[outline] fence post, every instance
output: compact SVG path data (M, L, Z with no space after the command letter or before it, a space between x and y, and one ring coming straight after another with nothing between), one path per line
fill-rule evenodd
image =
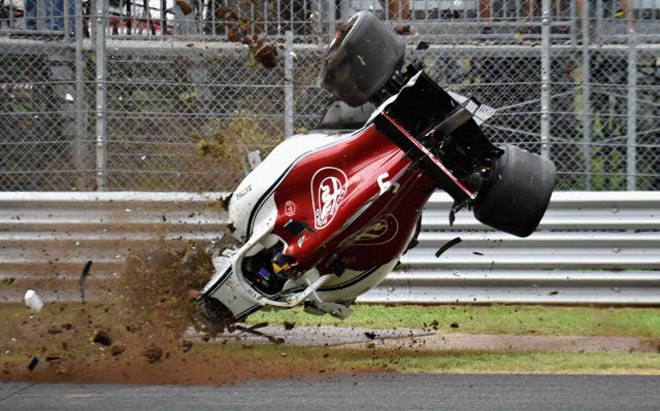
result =
M542 34L541 68L541 154L543 158L549 158L550 118L550 56L551 48L550 39L551 7L550 0L542 0Z
M63 0L63 11L62 11L64 22L63 21L64 38L65 40L69 40L71 31L73 29L70 25L70 4L71 2L75 2L77 0Z
M595 33L594 37L599 43L602 39L603 31L603 1L601 0L597 0L595 6L596 7L595 12L594 24L595 28L594 29L594 33ZM588 2L587 1L583 1L583 5Z
M286 31L285 36L285 56L284 79L285 83L284 87L285 97L284 126L285 138L290 137L293 133L293 60L294 56L293 43L293 31Z
M571 29L570 34L570 44L574 46L577 44L577 36L579 24L580 21L577 15L577 11L576 2L571 1L569 7L569 14L571 23L570 26Z
M82 45L83 41L83 4L82 0L76 0L75 35L75 59L76 63L75 72L75 109L76 113L75 122L75 132L74 161L76 170L78 175L76 183L76 187L80 190L84 189L85 185L85 176L81 171L89 169L85 166L85 162L86 119L87 113L86 109L85 92Z
M96 0L89 0L88 6L89 18L89 28L90 38L92 45L96 44L96 33L97 27L96 22L96 18L92 18L92 15L95 15L96 5Z
M340 15L340 21L346 21L351 15L351 8L349 0L340 0ZM335 19L335 14L330 15L330 19L334 21ZM334 34L335 30L328 32L332 35Z
M325 4L327 6L327 10L326 11L328 19L327 18L328 24L328 31L331 35L335 33L336 28L335 13L335 5L333 1L326 1L321 4ZM344 18L344 16L341 17Z
M312 26L311 28L313 33L319 36L323 36L324 30L323 26L328 19L329 19L325 17L326 11L325 7L326 5L324 0L309 0L310 7L312 12L310 17Z
M160 31L159 35L162 37L165 36L167 29L166 3L166 0L161 0L160 3L159 7L160 27Z
M591 161L591 92L590 76L591 72L590 61L590 50L589 46L590 38L590 17L589 19L590 8L589 1L584 1L582 14L581 18L582 22L582 85L583 107L582 119L583 133L583 152L585 164L585 190L590 191L592 186Z
M636 177L637 173L636 166L636 122L637 100L637 88L636 84L637 72L637 37L636 32L629 20L628 37L628 62L627 85L627 104L628 108L627 113L627 190L632 191L636 190ZM628 10L629 15L633 10Z
M105 0L95 0L96 28L96 45L95 49L96 55L96 183L98 191L105 191L107 182L106 178L107 168L107 154L106 99L106 52L105 29Z

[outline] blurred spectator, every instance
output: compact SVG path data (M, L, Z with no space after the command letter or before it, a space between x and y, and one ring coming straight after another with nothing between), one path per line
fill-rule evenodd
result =
M521 14L526 17L526 21L530 23L536 20L537 24L530 24L518 28L517 31L520 35L534 31L540 31L539 21L538 17L542 15L542 0L523 0L521 7ZM482 22L489 22L494 12L491 8L491 0L481 0L479 3L479 17ZM562 3L554 0L551 3L551 7L556 15L560 15L561 11ZM506 16L508 13L517 11L505 7L507 3L504 3L498 11L498 15ZM489 26L485 26L482 30L482 34L493 34L493 29ZM581 10L581 0L576 0L578 10ZM619 0L623 3L627 0ZM517 1L515 5L521 5Z
M53 4L52 30L65 30L65 18L68 18L68 27L70 31L75 31L75 18L76 0L68 0L68 10L65 14L65 0L52 0Z
M491 18L491 0L480 0L479 3L479 17L481 22L490 22ZM482 34L493 34L493 29L489 26L485 26L482 30Z
M619 0L620 7L613 13L614 17L618 18L622 18L626 16L626 12L630 6L631 8L633 4L628 4L631 0ZM583 0L576 0L576 6L579 18L582 18L583 14L582 12L583 8ZM614 0L604 0L604 3L608 3ZM592 3L596 3L593 0Z
M408 20L410 12L409 0L379 0L382 8L387 12L387 16L388 20Z
M68 0L68 9L65 14L65 0L25 0L25 11L26 13L25 28L29 30L43 29L48 30L65 30L65 18L68 18L69 24L69 30L73 31L75 27L75 4L76 0ZM43 27L39 27L37 23L38 15L38 10L40 6L45 6L43 10L45 18Z
M536 17L540 16L542 11L542 0L522 0L522 15L526 16L526 21L531 22ZM490 22L493 12L491 8L491 0L481 0L479 3L479 17L482 22ZM492 34L494 30L489 26L485 26L482 31L483 34ZM502 4L498 14L506 15L505 4ZM560 8L560 3L553 0L551 3L551 7L556 8ZM523 27L518 29L519 32L526 32L532 29L532 27ZM555 13L559 13L559 10L555 9ZM579 4L581 0L577 0ZM516 4L520 4L517 1Z
M29 30L36 30L38 25L37 22L37 18L38 0L25 0L25 14L26 12L25 28Z
M0 8L0 29L4 24L9 28L15 28L17 21L22 21L21 17L24 17L23 2L18 0L9 0L4 2Z
M528 20L533 20L533 18L541 15L542 11L542 0L523 0L523 6ZM631 0L619 0L620 7L612 14L617 18L622 18L626 16L627 2ZM583 0L576 0L576 9L579 17L582 17L583 4ZM552 1L550 5L554 8L560 8L559 3ZM611 3L615 0L603 0L603 3ZM594 6L596 2L594 0L590 0ZM560 10L555 10L555 13L559 14ZM612 7L608 8L612 10Z

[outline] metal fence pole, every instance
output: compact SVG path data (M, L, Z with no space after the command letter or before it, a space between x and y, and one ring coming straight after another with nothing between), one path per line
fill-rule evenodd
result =
M310 0L309 4L310 10L310 18L309 22L311 25L311 32L316 35L322 35L323 29L322 25L325 20L324 16L325 10L324 8L325 4L320 0Z
M603 33L603 23L604 25L603 16L603 0L597 0L595 6L596 7L595 12L594 24L595 26L594 30L595 38L599 43L602 39ZM589 2L587 1L583 1L583 4Z
M577 41L577 37L578 29L580 21L577 15L577 8L575 2L571 1L569 7L569 15L571 24L570 43L572 45L576 45Z
M70 38L70 32L74 28L70 27L70 2L73 2L77 0L64 0L63 3L63 12L62 12L64 20L63 25L64 35L64 39L67 40Z
M333 1L327 1L322 3L327 6L326 14L327 12L328 20L328 33L334 34L336 29L335 14L335 5ZM342 18L344 17L343 15Z
M294 55L293 44L293 31L286 31L285 36L285 66L284 77L285 84L284 89L285 99L284 124L285 138L293 135L293 59Z
M584 1L582 14L581 18L582 22L582 85L583 107L582 119L583 133L583 151L585 166L585 190L591 190L592 183L591 164L591 118L590 114L591 108L591 86L590 48L589 50L590 34L589 16L590 10L589 1Z
M160 3L159 9L160 27L160 31L159 35L162 36L160 37L165 36L167 30L166 9L166 0L161 0Z
M351 9L349 0L340 0L340 21L345 21L350 17L351 13ZM334 20L334 15L330 17ZM334 34L334 30L329 33Z
M104 13L106 0L96 0L96 87L96 183L98 191L104 191L106 187L107 159L107 140L106 117L106 50Z
M95 14L94 10L96 10L96 0L89 0L88 8L89 12L89 26L90 39L92 43L92 44L96 44L96 31L97 29L96 18L92 18L92 14Z
M545 158L549 158L550 120L550 55L551 51L550 36L551 10L551 4L550 0L542 0L542 30L541 81L541 155Z
M636 32L630 23L628 31L628 63L627 86L627 104L628 108L627 113L627 190L632 191L636 190L636 143L637 89L636 83L637 75L637 37Z
M83 4L82 0L76 0L75 37L75 91L76 95L75 100L75 109L76 113L75 120L75 134L74 157L75 168L77 172L76 187L80 190L85 189L85 179L82 171L88 169L85 165L86 115L85 88L83 66L83 55L82 51L83 41L83 15L82 17Z

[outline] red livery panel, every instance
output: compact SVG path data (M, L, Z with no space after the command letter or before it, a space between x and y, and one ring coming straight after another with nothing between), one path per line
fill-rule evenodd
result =
M283 238L289 245L282 253L296 258L297 271L305 271L315 266L323 273L334 271L338 273L343 269L364 270L384 264L406 247L424 205L433 190L433 183L396 144L380 133L372 125L342 144L337 144L307 155L296 164L276 190L275 197L278 213L274 234ZM290 232L283 228L289 221L302 222L306 229L301 232ZM324 249L335 249L335 254L327 256ZM299 187L309 187L308 191Z

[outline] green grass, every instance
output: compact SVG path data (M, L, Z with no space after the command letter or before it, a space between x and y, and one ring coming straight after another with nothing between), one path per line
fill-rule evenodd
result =
M258 312L249 317L249 323L267 322L280 325L286 321L300 325L338 325L386 329L399 328L419 328L436 329L442 333L531 335L568 336L626 336L660 338L660 308L608 307L578 307L523 305L457 306L438 305L434 306L401 305L396 306L372 305L354 305L354 314L343 322L328 315L318 316L308 314L299 309L271 312ZM70 315L70 311L82 308L75 304L49 304L35 317L47 317L54 321L65 322ZM0 319L15 322L29 315L23 304L2 304ZM94 318L99 322L111 321L112 316L103 310L104 305L88 304L87 309L94 314ZM459 325L456 329L452 324Z
M418 306L408 305L394 306L372 305L356 305L354 314L343 322L329 316L315 316L307 314L298 309L278 312L256 313L249 318L249 322L254 323L266 321L272 323L294 322L298 325L336 325L378 328L429 328L436 321L438 331L443 333L454 332L473 334L552 335L581 336L617 336L660 337L660 308L613 308L546 306L508 306L502 305L480 306Z
M408 355L398 353L392 357L391 367L398 372L419 373L496 373L555 374L660 374L660 354L597 353L536 353L490 354L458 353L442 354L430 353L426 354Z
M211 356L230 355L239 363L246 361L261 361L272 364L280 364L313 372L372 372L391 371L405 373L521 374L597 374L660 375L660 354L650 353L500 353L442 352L374 348L370 349L360 349L341 347L300 347L269 345L257 345L247 349L225 345L210 344L194 348Z
M188 361L207 361L211 358L230 358L237 367L241 364L269 364L271 369L304 370L306 374L376 372L383 371L433 373L533 373L556 374L643 374L660 375L660 353L496 353L419 350L413 347L401 349L378 347L294 347L282 345L241 345L195 344ZM644 338L660 338L660 308L619 308L493 305L489 306L409 306L356 305L354 314L343 323L329 316L316 317L297 310L256 314L249 318L252 323L266 321L273 323L294 322L298 325L329 325L360 326L376 328L433 328L433 323L440 333L456 332L480 334L629 336ZM60 353L62 341L66 341L69 347L64 359L95 357L100 351L87 341L95 325L111 326L117 334L125 325L115 317L118 307L92 303L86 305L50 303L39 314L32 314L21 304L0 304L0 342L6 345L8 352L0 353L0 364L22 370L35 352ZM52 326L67 322L74 323L74 330L51 335L47 330ZM452 322L458 324L458 328L451 327Z
M376 372L387 371L406 373L524 374L597 374L660 375L660 354L648 353L490 353L440 352L407 350L377 349L329 348L319 348L293 347L268 345L254 347L246 352L238 352L239 355L249 355L252 361L259 358L269 361L285 359L293 362L302 369L318 368L326 371L345 372L355 370ZM203 347L213 353L216 347Z

